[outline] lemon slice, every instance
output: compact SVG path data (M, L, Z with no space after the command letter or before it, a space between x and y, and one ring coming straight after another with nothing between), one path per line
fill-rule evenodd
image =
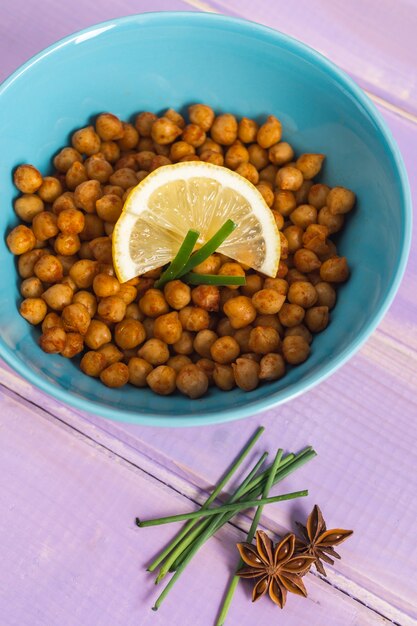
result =
M215 234L228 218L233 220L238 226L217 250L221 253L266 275L274 277L277 272L280 254L280 238L274 217L259 191L246 179L226 168L203 162L179 163L158 168L132 189L126 200L122 213L113 231L113 262L118 279L122 282L169 263L175 256L189 229L196 230L201 234L196 244L196 250Z

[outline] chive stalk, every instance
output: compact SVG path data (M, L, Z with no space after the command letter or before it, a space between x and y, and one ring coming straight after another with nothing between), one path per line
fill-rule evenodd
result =
M201 274L193 272L190 272L182 276L182 280L187 283L193 285L216 285L221 286L236 285L240 286L246 284L246 280L244 276L225 275L207 274Z
M201 263L214 253L225 240L233 231L237 225L232 220L228 219L218 231L196 252L191 256L186 264L176 277L179 278L189 272L195 267Z
M175 257L160 277L155 283L155 287L160 289L168 282L176 278L186 265L189 260L199 236L199 232L194 230L189 230Z

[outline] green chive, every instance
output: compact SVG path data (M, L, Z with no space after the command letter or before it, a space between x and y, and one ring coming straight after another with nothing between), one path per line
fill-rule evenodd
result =
M155 283L155 287L160 289L168 282L176 278L186 265L189 260L200 233L194 230L189 230L176 255L168 267L161 276Z
M195 253L191 256L186 264L181 271L177 274L176 278L179 278L192 270L196 266L201 263L217 250L224 241L233 231L237 225L232 220L228 219L218 231Z
M225 485L233 475L251 450L264 431L264 427L259 427L229 469L219 482L214 490L202 506L202 509L208 508L210 504L214 501ZM190 520L171 542L154 560L148 567L148 571L153 571L166 557L175 547L195 524L196 523ZM251 482L256 473L251 476L250 480Z
M221 286L234 285L246 285L246 280L244 276L223 275L207 274L202 274L191 272L182 276L182 280L187 283L194 285L200 285L198 284L209 285L217 285Z

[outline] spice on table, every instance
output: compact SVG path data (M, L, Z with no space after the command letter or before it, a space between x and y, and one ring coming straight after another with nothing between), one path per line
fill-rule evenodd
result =
M307 593L302 578L315 560L314 556L295 554L295 534L288 534L274 547L272 541L264 531L256 531L256 546L246 542L237 544L241 557L245 564L236 574L242 578L259 578L253 589L252 601L256 601L267 592L274 603L283 608L285 604L288 591L305 597Z
M334 558L341 559L340 555L332 547L340 544L353 534L353 530L335 529L327 530L326 525L321 511L318 505L315 505L307 520L306 527L297 521L296 523L302 535L302 540L297 538L296 543L296 550L299 555L305 554L315 557L314 563L318 572L324 576L327 576L322 560L323 561L333 566L334 562Z

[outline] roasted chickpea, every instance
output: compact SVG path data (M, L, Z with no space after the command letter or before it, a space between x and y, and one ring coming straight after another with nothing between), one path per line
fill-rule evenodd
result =
M93 283L94 277L98 274L99 270L99 266L97 261L93 261L88 259L83 259L75 263L70 270L69 274L73 281L74 281L78 288L83 289L91 287Z
M205 132L209 131L213 123L215 115L213 109L207 105L201 104L196 104L188 107L189 117L192 124L197 125Z
M154 121L151 130L151 135L153 140L157 143L163 145L170 144L182 133L182 129L177 126L176 124L166 117L162 117ZM189 141L185 137L184 140Z
M119 292L120 288L120 284L118 280L114 277L103 273L99 273L94 277L93 284L93 288L94 292L98 297L102 298L115 295Z
M123 354L115 345L111 343L107 343L99 348L98 351L104 355L109 365L122 360L123 358Z
M207 358L211 358L211 353L210 349L214 342L218 339L218 335L214 331L207 329L198 332L194 338L193 347L196 352L202 357Z
M133 319L125 319L116 325L114 332L115 343L123 350L127 350L135 348L145 341L146 335L145 330L141 322Z
M266 277L264 283L264 289L273 289L282 295L286 295L288 291L288 284L286 280L280 278L276 278Z
M259 182L259 174L255 166L250 163L242 163L237 167L235 171L255 185Z
M292 191L284 190L277 190L274 194L274 202L272 206L274 210L278 212L285 217L288 217L291 213L296 207L296 202L294 193Z
M37 277L43 282L50 283L56 283L61 281L63 277L63 268L61 263L55 256L48 254L43 254L36 263L34 267L34 272Z
M282 325L279 320L277 315L269 315L263 314L257 316L254 321L254 326L270 327L274 329L281 335L283 335L283 329ZM249 348L248 350L244 350L249 353Z
M131 357L128 362L129 378L129 383L137 387L142 388L147 386L146 378L153 368L152 365L143 359L138 357Z
M87 333L91 320L90 316L86 308L80 303L68 304L63 310L61 318L62 320L64 330L68 332L76 332L84 336Z
M253 306L255 307L256 311L262 314L266 314L271 315L279 312L281 308L285 301L285 295L280 294L274 289L262 289L253 295L252 300Z
M214 368L213 375L213 380L216 386L220 389L226 391L233 389L236 385L232 366L230 365L216 363Z
M28 252L32 251L36 244L36 237L31 229L23 225L19 225L12 230L8 235L6 240L9 248L11 252L15 255L21 255Z
M77 235L83 231L85 224L85 220L84 215L80 210L70 208L62 210L59 214L56 223L58 228L62 233L70 235Z
M278 170L278 169L275 165L271 164L269 164L259 172L259 180L261 181L270 183L273 187L275 184L276 175Z
M14 183L17 188L22 192L26 194L32 194L36 192L41 186L43 181L41 173L32 165L24 164L17 167L14 173Z
M85 168L83 164L76 161L68 170L65 176L65 181L68 188L73 191L82 183L87 181L88 177Z
M137 298L138 292L135 286L127 284L122 284L117 294L119 298L120 298L125 302L126 306L130 305Z
M128 382L129 378L129 370L127 365L121 362L117 362L110 365L100 372L100 379L102 383L111 388L118 388L124 386Z
M250 145L247 150L249 158L249 162L259 171L266 167L269 163L268 155L267 151L259 145L255 143Z
M335 306L336 300L336 292L334 288L330 283L321 281L315 285L316 292L318 296L318 305L323 306L327 306L330 310Z
M78 130L73 134L71 139L73 147L81 154L86 154L88 157L100 151L100 138L95 131L93 126L88 126Z
M294 262L295 268L299 271L303 273L308 273L320 268L321 262L317 255L313 251L303 248L301 248L295 252L294 257Z
M109 180L112 185L119 186L126 190L137 185L137 179L135 170L125 167L117 170L110 176Z
M54 244L54 249L57 254L63 256L71 256L75 255L79 251L81 244L78 235L74 235L61 233L56 237Z
M77 208L81 208L88 213L94 213L96 209L96 203L102 196L102 192L100 182L96 180L88 180L81 183L75 188L74 195L74 200Z
M84 164L85 168L88 178L94 180L99 183L105 184L109 181L110 177L113 173L113 168L111 164L100 153L90 157L86 160Z
M137 303L132 302L128 305L127 305L125 317L127 319L135 319L139 321L143 321L144 317L145 317L143 313L141 312Z
M153 333L155 320L153 318L145 317L142 322L145 329L147 339L153 338L154 334L155 333Z
M355 204L356 198L354 193L350 190L343 187L333 187L329 192L326 200L327 204L330 214L334 215L338 215L347 213L352 210Z
M317 210L312 205L304 204L300 204L296 209L291 212L290 217L291 222L295 225L301 228L306 229L309 225L317 223Z
M193 332L197 332L201 330L205 329L209 327L210 318L208 312L204 309L200 307L194 306L188 306L179 311L179 318L182 325L184 329Z
M224 158L222 154L210 150L206 150L200 153L200 160L206 162L211 163L215 165L223 166L224 162ZM189 157L182 157L181 161L187 160L198 160L198 157L195 159L195 157L187 156Z
M328 231L327 227L322 225L316 224L310 224L303 235L303 244L305 248L314 252L319 255L327 253L328 249L328 245L327 241Z
M45 250L41 249L34 249L36 250L31 250L19 256L18 263L18 269L19 275L23 278L28 278L34 276L34 267L42 255L46 254Z
M206 138L206 134L200 126L196 124L189 124L185 126L182 132L182 140L196 148L200 146L205 142Z
M153 160L157 154L153 151L142 151L136 154L136 159L138 166L140 170L149 171L150 168Z
M44 352L51 353L59 353L65 348L66 340L66 334L63 328L55 326L45 330L41 336L39 340L40 347Z
M304 180L300 188L296 191L294 193L297 205L305 204L306 203L308 198L308 194L312 186L313 182L310 180Z
M147 375L146 380L149 387L156 393L160 395L169 395L175 391L176 385L175 381L176 379L176 373L174 369L168 366L160 365L153 370Z
M209 382L207 376L201 368L194 364L189 364L181 368L176 377L176 385L180 392L193 399L203 396L207 391Z
M232 336L234 335L236 331L232 326L229 319L226 317L222 317L218 322L216 327L216 331L219 336L231 335Z
M349 270L346 257L334 256L323 262L320 268L320 276L323 281L337 283L344 282L348 279L349 275Z
M282 132L282 126L279 120L275 116L270 115L265 123L261 125L257 133L257 142L261 147L266 149L277 143L281 140Z
M33 218L37 215L43 212L44 207L44 203L40 197L34 194L24 194L15 200L14 209L16 213L20 219L26 222L32 222Z
M310 189L308 195L308 203L313 206L318 210L325 206L330 189L327 185L321 184L314 184Z
M214 152L223 155L223 147L208 137L203 144L197 149L197 154L201 156L204 152Z
M117 143L121 150L125 151L134 149L137 145L139 140L139 133L133 125L129 123L122 122L122 136Z
M139 306L141 310L146 316L154 318L158 317L158 316L169 312L168 302L165 299L164 294L160 290L156 289L148 289L143 296L139 299Z
M54 284L45 291L42 296L45 301L50 308L56 311L61 311L72 302L73 296L73 291L69 285L63 284Z
M212 344L210 348L210 353L213 360L218 363L226 364L230 363L236 359L240 353L240 347L238 343L234 337L230 336L224 336L215 340Z
M184 128L186 124L184 117L178 112L175 110L171 108L170 108L164 113L164 117L168 118L169 119L180 128Z
M213 376L215 365L214 361L210 359L204 358L202 358L197 360L195 364L206 374L208 381L210 387L213 383Z
M150 137L153 124L158 119L156 115L150 112L143 112L136 116L135 123L135 127L139 133L140 137Z
M234 115L226 113L220 115L215 118L210 130L211 138L217 143L221 145L232 145L237 139L238 124Z
M183 333L182 326L177 311L169 313L160 316L155 319L154 330L154 336L169 345L174 344L179 341Z
M161 155L156 155L153 159L150 166L149 171L151 172L158 168L172 163L170 159L168 157Z
M30 297L23 300L20 306L19 310L21 315L30 323L34 325L41 323L45 316L47 312L47 306L43 299L36 297L34 298Z
M57 224L57 219L56 215L48 211L44 211L34 216L32 223L32 229L35 236L38 241L45 241L48 239L56 236L59 230Z
M247 274L246 277L246 283L241 288L242 295L249 297L251 297L262 288L262 284L263 282L261 276L257 274Z
M270 352L277 352L280 346L280 337L278 332L274 328L257 326L251 330L248 343L249 351L258 354L266 354Z
M287 336L283 339L282 346L283 355L286 362L292 365L296 365L301 363L305 361L308 357L310 352L310 347L307 341L301 336L297 335Z
M274 353L268 353L263 356L260 362L259 366L259 380L265 380L270 381L277 380L283 377L286 371L285 362L283 358L280 354Z
M44 178L43 177L43 181L37 192L38 196L46 203L53 203L63 192L61 181L57 178L53 176L48 176Z
M235 141L227 150L225 156L225 162L226 166L233 170L237 169L241 164L246 163L250 160L250 152L246 148L240 141Z
M344 214L332 214L327 206L325 206L319 210L317 222L320 224L325 226L328 228L329 234L333 234L340 231L344 224Z
M69 209L76 209L74 199L74 193L69 191L65 192L55 200L52 206L52 211L55 215L59 215L63 211Z
M103 298L99 303L97 311L100 316L104 321L111 322L120 322L124 318L126 311L126 305L124 301L117 296L111 296Z
M306 325L310 331L316 333L320 332L325 329L328 325L329 321L329 310L327 306L315 306L306 311L305 320L304 320Z
M61 317L57 314L53 312L49 313L47 313L42 322L42 326L41 326L43 334L44 332L50 328L57 327L63 328Z
M298 281L308 281L307 275L303 273L292 267L293 268L289 269L286 277L287 284L290 285Z
M310 180L316 176L320 172L325 156L324 154L318 154L307 153L300 155L296 162L296 166L302 173L305 180Z
M82 162L82 156L78 151L71 147L65 147L54 157L53 162L54 166L58 171L65 174L74 162Z
M194 267L194 272L202 274L217 274L222 264L221 258L217 254L213 254L208 257L201 263Z
M151 364L155 366L160 365L164 363L169 359L170 355L168 347L166 343L161 340L157 338L151 338L146 341L141 347L138 351L138 356L142 358Z
M23 280L20 286L20 292L23 298L39 298L43 293L44 289L41 281L36 277L32 276Z
M194 334L188 331L183 331L180 337L172 346L175 353L182 355L188 355L192 354L193 350L193 346Z
M284 303L281 308L278 314L279 320L283 326L288 327L299 325L303 321L305 313L304 309L300 305L294 304Z
M223 309L230 321L230 323L234 329L242 328L252 323L256 316L256 309L251 299L246 296L237 296L227 301L224 305Z
M253 120L246 117L243 117L240 121L238 125L238 138L244 143L252 143L256 141L256 138L259 127L256 121Z
M172 162L177 162L185 156L195 155L195 147L185 141L179 141L172 144L170 148L170 158Z
M123 138L123 125L119 118L114 115L110 113L103 113L97 117L95 126L96 128L96 132L99 136L101 140L106 141L117 140Z
M236 383L239 388L245 391L250 391L256 388L259 383L259 373L260 367L257 362L249 358L241 358L236 359L236 363L232 364L233 371Z
M212 285L200 285L192 289L191 296L193 304L202 308L208 311L219 311L220 293L218 286Z
M192 363L191 359L187 356L182 354L179 354L172 357L171 356L167 362L168 366L172 367L177 374L181 369L184 366Z
M179 280L175 280L167 283L164 288L164 295L165 299L169 306L173 308L178 310L184 308L190 303L191 299L191 291L189 286Z
M293 166L288 165L278 169L276 180L276 184L279 188L283 190L296 191L300 188L303 182L303 176L300 170Z
M311 344L313 337L311 333L307 327L303 324L299 324L299 325L294 326L285 330L285 337L290 336L295 336L295 335L303 337L307 342L309 344Z
M107 162L111 164L116 162L120 157L120 147L117 142L111 141L106 142L102 142L100 151L103 156L103 159ZM95 176L88 176L91 178L95 178ZM86 164L88 160L87 158Z
M233 336L239 345L241 353L249 352L249 342L250 334L254 326L250 325L243 328L239 329L234 332Z
M268 155L270 161L274 164L280 166L284 165L292 161L294 156L294 151L290 144L286 142L279 142L269 148Z
M261 194L264 200L268 207L272 207L274 200L274 193L270 185L266 182L262 182L255 186ZM282 215L278 214L280 222L278 222L277 218L274 216L277 222L277 227L282 227L283 223Z
M92 351L87 351L83 356L80 363L80 368L86 375L98 378L103 370L109 365L103 353Z
M311 283L304 281L296 281L289 286L288 297L288 301L293 304L297 304L301 306L306 309L312 306L316 303L318 298L317 293L315 287Z
M78 333L66 333L66 337L65 344L64 348L60 352L61 356L68 358L72 358L84 350L84 343L83 336Z
M303 235L304 233L302 227L293 225L288 227L284 229L283 233L286 238L288 246L288 253L293 254L303 246Z
M92 319L96 313L97 309L97 301L93 294L85 290L81 290L74 294L72 301L74 303L78 303L83 305L87 310Z

